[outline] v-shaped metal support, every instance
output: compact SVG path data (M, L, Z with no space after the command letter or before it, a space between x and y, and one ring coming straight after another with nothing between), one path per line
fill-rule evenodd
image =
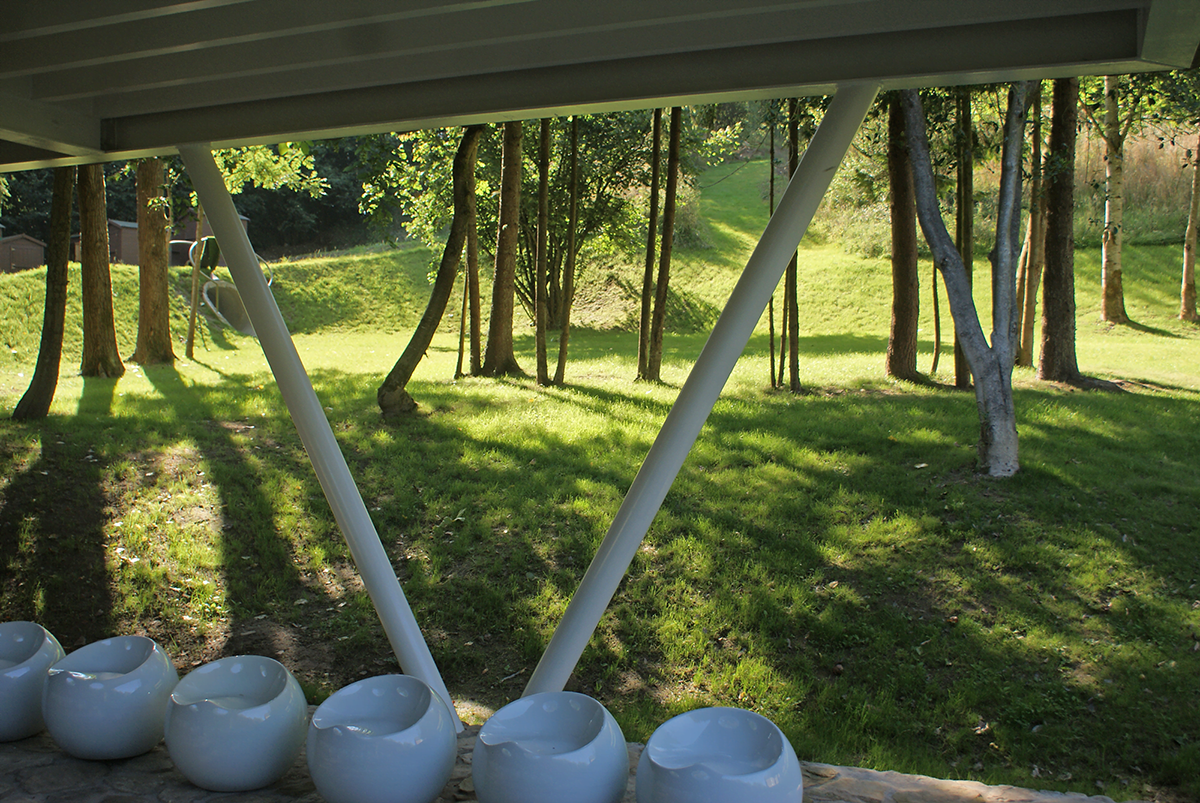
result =
M735 365L877 93L877 84L840 87L656 440L526 688L525 694L563 689ZM260 342L318 478L403 671L426 682L454 710L453 704L405 597L274 300L207 144L179 145L180 152L217 237Z

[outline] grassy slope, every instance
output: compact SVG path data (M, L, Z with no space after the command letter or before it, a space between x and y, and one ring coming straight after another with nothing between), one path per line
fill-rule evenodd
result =
M644 740L665 717L699 704L743 704L777 720L806 759L961 777L1129 797L1200 796L1200 622L1195 522L1200 514L1198 332L1174 320L1175 249L1130 248L1126 258L1127 303L1140 328L1111 329L1097 323L1097 255L1079 255L1079 354L1085 372L1132 381L1120 396L1068 392L1017 374L1023 472L1008 483L984 481L970 472L976 425L969 395L892 383L881 375L891 276L884 261L849 258L833 245L806 245L801 251L803 382L823 391L800 397L766 391L765 327L753 339L571 683L612 707L630 738ZM192 364L135 371L121 381L80 381L68 356L53 417L41 425L7 425L0 443L4 617L37 616L70 641L109 632L149 632L172 646L182 665L245 644L240 635L277 621L322 664L296 664L308 687L324 693L361 674L395 668L254 342L212 331ZM526 381L452 381L455 322L448 320L411 386L427 414L396 428L379 427L373 392L423 306L428 254L417 249L277 265L275 292L402 581L456 698L492 709L519 692L665 415L704 334L670 336L666 386L632 383L630 332L577 331L567 388L539 390ZM766 213L753 166L710 188L703 197L711 248L682 251L677 268L680 321L701 329L735 277ZM41 299L35 275L0 278L5 363L0 363L0 407L11 409L27 381L37 341L26 321ZM593 274L587 306L595 323L627 316L619 284ZM132 320L132 276L116 269L118 319ZM72 558L69 576L42 571L59 552ZM932 324L924 321L921 365L929 366ZM639 281L637 266L614 268L621 282ZM532 338L525 336L518 357L531 368Z

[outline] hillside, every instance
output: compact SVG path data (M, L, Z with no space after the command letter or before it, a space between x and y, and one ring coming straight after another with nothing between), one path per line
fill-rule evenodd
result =
M272 290L291 331L298 335L338 332L384 333L401 338L411 331L428 301L430 271L438 255L414 243L397 248L378 246L275 263ZM1198 330L1177 320L1179 246L1125 246L1125 300L1136 326L1117 329L1099 323L1099 252L1095 249L1078 250L1076 271L1079 353L1083 370L1106 375L1137 370L1144 379L1165 370L1164 379L1194 388L1196 380L1187 378L1194 359ZM668 310L668 332L700 336L710 330L765 224L767 213L765 160L718 167L699 178L698 208L683 216L691 225L675 253ZM885 259L856 257L835 243L823 242L823 232L846 226L846 222L819 218L799 252L801 338L835 338L829 347L884 353L890 315L890 266ZM629 332L636 330L642 256L606 256L581 265L574 323L578 329ZM45 269L0 276L0 339L5 351L0 365L19 372L33 366L38 349ZM137 267L115 264L112 269L117 336L122 355L131 353L136 339ZM78 264L72 264L62 374L74 375L81 350ZM932 265L922 263L921 369L927 370L933 347ZM180 343L187 331L188 270L173 268L172 331ZM244 340L203 315L197 341L200 349L231 347ZM457 334L462 291L456 291L440 329L444 335ZM976 281L977 305L986 330L991 312L987 280ZM951 322L940 290L943 348L952 336ZM518 309L517 332L529 331L529 319ZM483 272L485 316L490 291L485 264ZM976 261L976 276L986 276L987 265ZM1148 348L1155 357L1148 365L1142 350ZM758 330L767 333L765 317ZM20 393L15 385L5 393Z

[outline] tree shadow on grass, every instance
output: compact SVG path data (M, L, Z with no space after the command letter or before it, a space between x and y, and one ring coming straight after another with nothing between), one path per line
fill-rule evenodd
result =
M5 555L0 581L3 590L0 620L32 620L52 631L67 651L110 634L113 607L106 556L106 531L109 503L102 486L107 457L66 430L61 430L55 419L45 419L33 425L22 425L38 455L20 468L0 491L0 554Z
M219 388L189 387L173 366L147 366L144 374L163 399L146 399L142 404L167 404L176 411L176 423L169 440L174 444L189 443L178 456L178 473L194 475L189 480L200 488L212 488L218 500L214 511L200 515L197 525L209 530L218 570L223 578L225 602L231 615L226 632L214 634L221 642L194 646L187 656L193 664L225 655L254 651L281 660L300 675L311 666L305 651L317 650L289 628L285 605L303 596L312 597L311 604L323 605L320 588L305 582L299 565L303 564L278 517L279 500L271 498L270 464L255 454L265 440L257 430L262 423L227 417L236 407L221 404L226 393ZM186 532L178 532L176 538L195 538ZM234 383L247 378L231 377L226 380ZM288 469L304 476L295 464Z
M1183 336L1179 333L1137 322L1132 319L1121 325L1131 330L1160 337L1172 339L1181 339Z

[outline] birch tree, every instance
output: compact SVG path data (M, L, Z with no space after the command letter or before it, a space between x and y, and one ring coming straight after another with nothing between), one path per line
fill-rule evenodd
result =
M1105 195L1101 266L1101 319L1113 323L1129 323L1129 318L1124 304L1123 283L1122 246L1124 237L1125 145L1129 135L1140 127L1159 81L1157 75L1121 76L1108 75L1103 78L1101 96L1098 100L1094 91L1086 92L1081 108L1092 126L1100 133L1105 145Z
M1005 123L997 217L996 243L991 253L993 330L990 345L983 331L971 293L971 285L962 258L941 217L930 155L924 113L919 94L913 89L902 93L918 218L946 286L951 312L973 378L980 425L978 453L981 466L991 476L1008 477L1019 469L1018 446L1011 378L1017 341L1015 279L1019 248L1022 154L1026 108L1032 85L1027 82L1010 87Z

